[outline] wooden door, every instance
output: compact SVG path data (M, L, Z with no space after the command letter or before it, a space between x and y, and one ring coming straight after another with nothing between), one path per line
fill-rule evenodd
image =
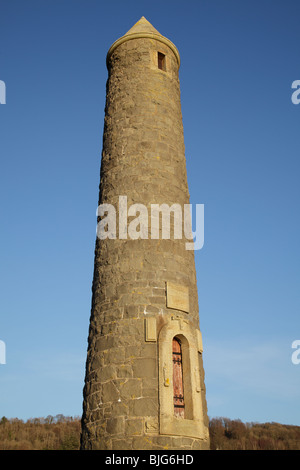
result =
M184 401L183 376L182 361L182 351L180 342L177 338L173 338L173 385L174 407L174 415L177 417L184 418L184 410L185 406Z

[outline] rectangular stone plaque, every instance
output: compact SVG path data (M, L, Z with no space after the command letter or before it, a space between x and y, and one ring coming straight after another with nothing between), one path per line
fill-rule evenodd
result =
M145 341L148 342L156 342L157 336L156 322L156 318L154 317L150 317L145 319Z
M175 309L189 313L189 291L188 287L168 282L167 283L167 308Z
M197 328L196 332L197 336L197 342L198 350L201 354L203 351L203 346L202 337L202 333Z

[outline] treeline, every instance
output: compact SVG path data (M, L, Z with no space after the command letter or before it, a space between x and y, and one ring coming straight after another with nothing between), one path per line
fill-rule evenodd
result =
M81 425L79 417L66 417L60 414L55 416L48 416L45 418L38 418L30 419L25 422L16 418L12 419L8 419L4 417L0 420L0 450L75 450L79 449L80 441L80 435Z
M300 450L300 426L289 425L285 425L273 422L269 423L244 423L239 420L231 420L227 418L214 418L210 420L209 426L211 446L211 450Z
M0 421L0 450L78 450L80 445L80 434L81 428L80 417L67 417L61 415L30 419L25 422L17 418L9 419L3 417ZM231 420L227 418L212 418L209 423L211 450L300 450L300 426L284 425L277 423L244 423L239 420Z

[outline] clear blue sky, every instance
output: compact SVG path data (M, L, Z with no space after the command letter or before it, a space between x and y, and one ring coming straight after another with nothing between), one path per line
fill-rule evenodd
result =
M205 204L205 245L196 255L201 329L203 334L208 410L210 417L221 416L259 422L272 421L300 425L300 366L292 363L292 342L300 338L299 180L300 134L300 106L291 103L291 82L300 79L300 4L298 0L167 0L102 2L98 0L0 0L0 79L7 84L7 104L0 105L1 205L0 288L0 338L7 347L6 365L0 365L0 416L27 418L59 414L81 415L90 308L99 178L107 72L105 62L106 52L113 42L128 31L142 15L157 29L175 43L181 55L180 79L188 177L192 203Z

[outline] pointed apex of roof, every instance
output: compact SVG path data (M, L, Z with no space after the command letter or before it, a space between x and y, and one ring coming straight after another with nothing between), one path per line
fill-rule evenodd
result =
M124 35L126 36L131 34L140 33L152 33L156 34L161 35L152 25L143 15L138 22Z
M175 45L168 39L159 33L143 15L138 22L123 36L114 42L110 48L107 54L107 64L113 52L118 46L126 41L135 39L144 38L154 39L163 43L171 49L175 55L179 66L180 66L180 58L179 53Z

